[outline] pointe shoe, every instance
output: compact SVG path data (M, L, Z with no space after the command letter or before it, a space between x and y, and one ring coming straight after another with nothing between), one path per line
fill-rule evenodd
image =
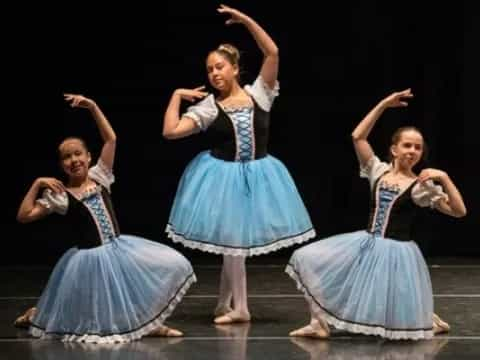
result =
M232 311L224 315L220 316L219 316L214 319L215 324L221 324L219 325L225 324L242 323L249 322L251 319L250 314L240 314L233 311Z
M449 332L450 328L450 326L449 325L445 323L447 326L442 326L437 323L433 323L433 331L434 335L436 335Z
M214 311L214 315L215 317L219 317L227 314L228 313L232 312L233 310L230 306L226 305L221 305L223 306L218 305L217 306Z
M25 313L17 318L14 322L14 326L20 328L28 328L31 324L31 322L35 314L37 309L35 307L31 307L33 308L28 309Z
M322 326L314 327L312 325L308 325L301 328L295 330L289 333L289 336L294 337L307 337L320 339L324 339L330 337L330 333L329 329L324 329Z
M444 321L437 315L434 312L433 317L433 330L434 334L436 334L445 333L450 331L450 325Z
M182 332L176 329L170 328L164 325L161 325L156 329L149 333L148 336L157 337L179 337L184 336Z

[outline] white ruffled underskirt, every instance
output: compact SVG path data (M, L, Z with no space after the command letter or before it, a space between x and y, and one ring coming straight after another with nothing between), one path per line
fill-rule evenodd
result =
M175 233L171 225L167 225L166 229L167 235L173 242L180 243L184 246L189 248L220 255L239 256L247 257L266 254L272 252L298 244L303 243L315 237L316 235L315 230L311 229L304 233L283 239L271 244L259 247L251 248L234 248L196 241L189 240L180 235Z

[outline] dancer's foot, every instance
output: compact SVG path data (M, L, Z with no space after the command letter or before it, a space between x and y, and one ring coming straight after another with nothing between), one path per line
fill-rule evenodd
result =
M433 316L433 331L435 335L437 334L449 332L450 330L450 325L441 319L438 315L434 313Z
M227 314L228 313L232 312L234 310L228 305L222 304L218 304L214 311L214 315L215 317L219 317Z
M252 319L251 318L250 314L247 312L243 312L231 311L224 315L216 317L213 321L217 324L226 324L241 323L248 322Z
M160 326L148 334L148 336L157 337L179 337L184 336L182 332L176 329L168 327L164 325L160 325Z
M328 325L322 326L321 322L315 321L308 325L301 328L295 330L289 333L289 336L297 337L308 337L322 339L330 337L330 331Z
M28 309L25 313L17 318L14 323L14 326L20 328L28 328L31 324L33 318L36 313L37 309L35 307L31 307L33 308Z

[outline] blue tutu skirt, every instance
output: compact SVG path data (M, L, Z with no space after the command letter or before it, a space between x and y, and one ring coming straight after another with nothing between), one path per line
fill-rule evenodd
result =
M188 247L218 254L248 256L263 254L306 241L316 235L309 216L292 178L283 164L271 155L261 159L245 162L236 162L224 161L211 156L207 150L196 156L187 167L180 181L166 231L171 239Z
M314 313L338 329L370 335L376 335L391 339L424 339L433 337L432 327L433 299L430 277L427 266L417 245L412 240L408 242L374 236L364 230L351 233L342 234L312 243L297 250L293 253L286 270L296 283L299 290L303 292Z
M190 286L196 279L190 263L178 252L164 245L138 237L127 235L121 235L113 241L93 249L82 249L72 248L65 253L55 267L37 305L37 311L30 328L31 335L46 339L58 338L67 341L102 343L125 342L138 339L156 329L172 312Z

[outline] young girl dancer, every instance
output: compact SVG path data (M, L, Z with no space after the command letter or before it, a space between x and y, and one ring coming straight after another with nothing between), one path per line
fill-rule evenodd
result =
M411 231L416 207L432 207L448 215L459 217L465 216L466 210L461 195L446 172L435 169L425 169L417 176L412 169L421 159L424 152L424 142L421 132L413 127L402 127L393 134L390 150L391 163L382 162L374 153L367 138L377 120L386 109L407 106L407 100L414 96L409 89L394 93L379 102L360 123L352 133L353 141L361 169L360 176L369 179L371 190L371 207L369 224L366 230L334 236L308 245L294 252L285 271L295 280L310 305L312 323L291 333L292 336L308 336L322 338L329 337L329 324L337 328L357 333L370 334L392 339L419 339L430 338L436 333L449 330L447 325L433 313L433 297L428 269L418 247L412 239Z
M264 55L260 73L252 85L241 87L239 83L239 51L233 46L225 43L209 53L206 62L209 83L218 91L218 96L208 95L202 87L194 89L177 89L173 94L165 114L163 135L170 139L182 138L200 131L210 131L218 141L212 150L200 153L187 167L180 182L167 227L168 234L173 240L191 248L223 255L223 263L218 304L215 311L215 322L220 324L250 321L250 316L247 301L245 257L263 254L306 241L316 235L302 200L288 171L281 162L267 153L267 148L271 107L279 89L277 78L279 57L277 46L267 33L251 18L239 11L222 5L217 12L231 16L227 24L240 23L249 30ZM181 100L204 99L180 115Z
M98 342L102 343L123 342L138 339L145 335L170 336L182 336L181 332L163 325L164 320L169 316L195 279L191 265L181 254L164 245L134 236L120 234L110 197L111 186L114 181L112 170L115 156L116 136L107 119L94 101L79 95L66 94L65 98L72 107L88 108L94 118L104 143L98 162L91 168L91 155L82 139L75 137L66 138L59 146L60 164L68 179L65 183L53 178L37 178L27 193L18 212L18 220L23 223L38 220L53 212L63 215L62 219L68 226L62 227L65 238L76 240L78 246L67 251L56 265L37 305L17 320L17 325L29 323L31 334L36 337L47 338L60 338L65 341ZM43 197L36 199L43 189Z

